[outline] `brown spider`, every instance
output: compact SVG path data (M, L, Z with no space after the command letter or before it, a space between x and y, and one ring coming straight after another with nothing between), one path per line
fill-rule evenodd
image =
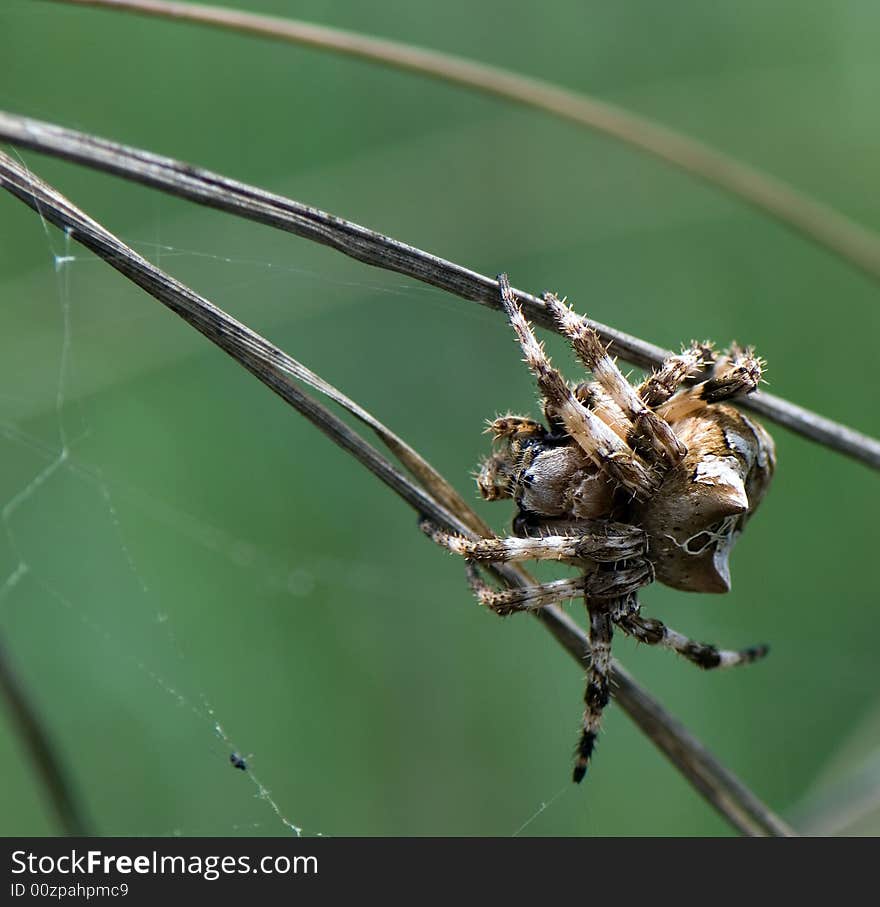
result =
M427 521L421 526L434 541L467 559L469 582L479 601L500 615L532 610L583 594L589 616L592 657L587 676L583 729L576 752L574 782L583 780L597 738L602 712L609 700L612 626L645 643L669 647L703 669L749 664L767 653L766 645L733 652L694 642L656 620L641 617L636 591L656 580L676 589L721 593L730 590L729 552L766 491L775 467L774 443L764 428L723 402L756 390L763 366L751 349L733 348L717 357L709 344L695 344L668 359L636 388L628 383L589 324L552 293L543 295L548 310L595 381L571 387L551 364L515 300L506 274L498 277L503 304L539 388L546 424L512 414L494 420L489 427L499 448L483 463L476 481L485 499L513 498L519 510L513 522L514 537L473 541L446 533ZM580 576L524 588L496 590L481 580L476 563L528 560L558 560L580 569ZM692 386L683 386L688 379L702 379Z

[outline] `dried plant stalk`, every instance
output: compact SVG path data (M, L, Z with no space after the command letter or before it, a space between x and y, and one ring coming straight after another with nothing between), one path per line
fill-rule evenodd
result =
M124 146L96 136L0 111L0 139L105 171L217 209L280 229L332 248L362 262L402 274L499 311L500 297L496 280L332 214L200 168L141 149ZM809 439L880 469L880 442L857 431L776 396L759 392L737 401L737 405L756 412ZM601 323L589 321L615 355L646 370L660 364L670 351ZM513 290L528 319L550 330L558 330L542 299L519 290Z
M288 18L272 17L224 7L156 0L52 0L69 5L90 6L215 27L240 33L322 49L456 84L517 103L597 131L667 162L688 174L747 203L856 266L875 279L880 279L880 236L784 182L673 129L599 99L543 81L461 57L406 44Z
M19 678L10 661L4 645L0 640L0 695L6 702L13 725L29 755L31 763L37 773L63 833L68 836L84 836L89 834L89 825L71 779L36 707Z

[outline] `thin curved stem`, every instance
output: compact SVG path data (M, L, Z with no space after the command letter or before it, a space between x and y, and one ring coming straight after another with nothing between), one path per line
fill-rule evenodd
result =
M0 186L101 258L216 344L355 458L409 504L422 517L427 517L445 529L476 540L477 536L468 526L479 519L462 501L462 510L452 513L429 490L414 483L340 419L300 389L295 380L303 380L303 366L255 332L137 254L53 188L10 157L0 152ZM736 830L751 836L789 836L795 833L710 753L683 725L615 663L613 682L615 699L643 732ZM537 614L539 620L575 660L582 671L588 663L591 651L585 634L561 610L549 607ZM529 585L529 575L513 565L501 564L490 567L500 581L513 586ZM323 378L311 384L325 393ZM344 395L334 389L333 400ZM367 424L379 423L371 415Z
M39 776L63 833L68 836L84 836L89 834L89 827L67 772L34 703L14 669L2 642L0 640L0 695L6 701L13 724L30 757L30 761Z
M291 233L332 248L356 260L405 275L463 298L501 311L500 297L496 280L327 212L167 157L52 124L0 111L0 139L114 174L202 204ZM751 409L809 439L880 469L880 441L771 394L757 393L737 401L737 405ZM590 322L614 353L634 365L649 369L660 364L670 351L599 322ZM519 290L513 291L530 320L550 330L559 331L543 300Z
M100 7L210 26L335 52L460 85L530 107L600 132L661 159L683 171L742 200L863 270L874 279L880 279L880 236L776 178L728 156L710 146L642 116L590 96L570 91L554 84L442 52L296 20L255 14L233 9L158 0L52 0L61 4Z

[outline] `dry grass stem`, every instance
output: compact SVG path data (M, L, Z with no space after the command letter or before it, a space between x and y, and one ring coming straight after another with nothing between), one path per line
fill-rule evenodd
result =
M68 836L85 836L89 834L89 825L69 775L34 702L28 694L12 665L2 641L0 641L0 696L5 700L13 726L29 756L29 761L37 773L63 833Z
M120 145L105 139L36 120L0 111L0 139L113 174L329 246L361 262L402 274L499 311L501 307L497 281L489 277L329 213L197 167L141 149ZM807 438L880 470L880 441L774 395L757 393L736 402L742 408L751 410ZM658 365L670 351L606 325L590 321L615 355L646 370ZM552 331L557 329L542 300L521 290L514 291L528 319Z
M529 107L599 132L656 157L745 202L859 268L874 279L880 279L880 236L782 181L664 125L588 95L476 61L415 46L292 19L267 16L229 8L161 0L53 0L68 5L91 6L210 26L239 33L321 49L445 81Z

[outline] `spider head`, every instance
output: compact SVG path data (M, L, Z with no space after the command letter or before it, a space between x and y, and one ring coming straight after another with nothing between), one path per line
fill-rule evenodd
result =
M654 565L657 580L671 587L687 591L722 593L729 591L731 584L729 557L735 542L766 491L775 465L773 441L762 427L751 422L733 409L725 407L723 412L714 411L712 420L695 418L691 426L681 426L689 454L678 467L670 471L656 495L641 506L637 518L649 534L649 556Z

